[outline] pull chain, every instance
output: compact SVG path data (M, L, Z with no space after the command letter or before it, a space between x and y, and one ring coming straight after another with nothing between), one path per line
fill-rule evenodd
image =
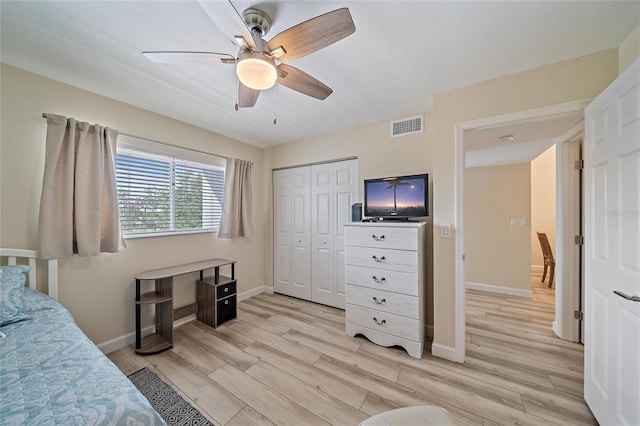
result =
M274 97L273 95L274 103L274 109L273 124L276 125L277 123L276 112L277 102L276 97L277 99L277 83L274 87Z
M239 109L239 79L236 73L236 96L235 111L238 111Z

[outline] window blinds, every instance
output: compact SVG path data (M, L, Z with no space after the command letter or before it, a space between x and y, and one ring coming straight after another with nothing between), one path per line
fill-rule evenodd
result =
M219 226L222 210L224 191L224 167L217 165L151 152L148 146L142 146L142 150L134 149L131 144L122 144L126 147L119 147L116 158L116 169L121 225L125 236L216 231ZM211 156L216 163L221 161Z

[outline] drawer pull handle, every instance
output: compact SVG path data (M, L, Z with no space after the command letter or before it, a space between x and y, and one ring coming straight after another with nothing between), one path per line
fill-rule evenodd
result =
M373 321L378 325L382 325L386 323L386 320L382 319L383 320L379 320L375 317L373 317Z
M373 297L373 301L377 304L379 305L385 303L386 301L386 299L382 298L384 299L378 300L374 295Z
M373 278L372 279L377 283L384 283L386 281L385 277L379 278L378 279L375 275L371 277Z
M373 255L372 257L374 261L380 263L385 262L386 259L385 256L383 256L379 258L377 256Z
M226 305L228 305L229 301L227 300L223 303Z
M226 288L225 287L224 292L228 292L229 290L230 289Z
M379 236L379 237L374 234L373 233L372 238L376 241L383 241L385 240L385 236L383 235Z

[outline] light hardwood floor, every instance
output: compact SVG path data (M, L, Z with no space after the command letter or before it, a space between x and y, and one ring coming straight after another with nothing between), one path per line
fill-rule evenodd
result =
M581 345L560 340L550 331L554 315L554 290L540 284L540 275L532 277L534 300L467 291L467 342L466 363L458 364L432 357L427 349L421 360L410 357L402 349L378 347L362 337L354 338L344 336L344 311L284 296L263 294L238 304L238 320L214 330L195 321L174 329L174 349L153 355L139 356L128 346L108 355L126 375L146 366L154 371L217 425L354 425L374 414L398 407L427 404L445 407L460 425L490 425L503 424L538 425L597 424L583 400L583 349Z

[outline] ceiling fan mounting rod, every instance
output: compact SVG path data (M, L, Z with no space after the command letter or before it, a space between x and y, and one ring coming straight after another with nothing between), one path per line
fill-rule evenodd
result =
M260 37L265 36L268 32L271 27L271 20L269 16L264 12L259 9L253 8L249 8L244 11L242 15L245 22L248 28L250 29L254 39L255 39L254 31L258 30Z
M269 50L266 43L264 39L261 38L261 34L259 29L255 28L254 27L251 31L252 36L255 44L255 48L249 50L253 50L254 52L258 52L262 53L269 54Z

